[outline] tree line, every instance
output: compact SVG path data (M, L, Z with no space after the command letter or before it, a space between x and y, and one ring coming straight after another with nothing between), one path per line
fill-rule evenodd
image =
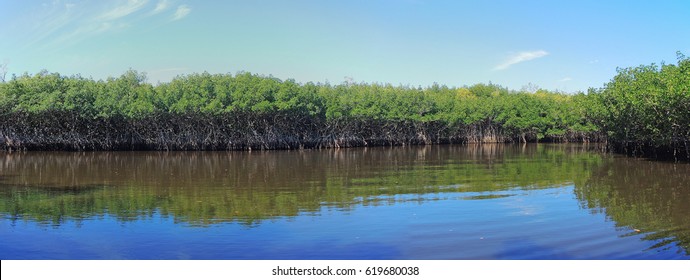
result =
M690 60L678 51L677 56L678 64L655 64L619 69L617 75L600 90L590 90L589 97L594 100L589 111L600 131L605 132L614 150L626 153L654 157L664 157L689 160L690 158Z
M3 149L82 150L120 150L143 149L176 150L276 149L453 143L522 142L552 141L608 142L614 149L636 153L663 152L687 158L690 133L689 60L679 53L677 65L654 65L620 69L615 77L602 88L572 95L540 89L535 92L515 91L492 83L452 88L436 84L426 87L399 86L375 83L304 83L244 72L233 75L202 73L179 76L170 82L154 85L147 83L145 74L131 69L119 77L99 80L44 71L33 75L25 74L0 84L0 144Z

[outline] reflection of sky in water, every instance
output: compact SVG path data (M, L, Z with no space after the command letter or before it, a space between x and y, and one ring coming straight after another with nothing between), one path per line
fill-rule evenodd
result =
M132 221L120 221L108 215L78 222L66 221L58 226L38 225L33 222L1 220L0 258L34 258L39 251L41 258L54 259L323 259L607 259L653 259L688 258L674 250L646 250L656 243L641 240L642 234L633 234L631 229L617 227L602 214L594 214L580 208L571 186L536 190L514 190L510 191L394 195L394 203L382 203L377 206L356 204L350 211L324 205L320 211L306 213L293 217L268 219L250 226L234 223L222 223L205 226L194 226L157 214Z
M0 258L256 259L636 259L655 259L690 258L686 253L690 243L690 194L685 187L690 181L690 165L662 163L611 157L589 151L586 145L540 145L446 145L421 147L237 153L218 152L198 153L13 153L0 157L0 241Z

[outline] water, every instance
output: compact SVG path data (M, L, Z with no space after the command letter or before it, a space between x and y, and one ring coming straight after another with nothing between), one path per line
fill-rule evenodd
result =
M690 165L651 161L600 154L591 145L451 145L291 151L245 152L114 152L85 153L37 152L0 154L0 259L690 259Z

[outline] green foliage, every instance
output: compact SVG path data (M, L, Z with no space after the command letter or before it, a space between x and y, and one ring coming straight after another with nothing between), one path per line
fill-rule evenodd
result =
M598 92L597 100L600 104L592 108L593 118L600 120L603 126L613 141L623 146L645 147L645 146L670 148L675 152L683 149L687 150L690 138L690 60L678 52L678 65L663 64L659 66L654 64L622 69L618 69L618 73L603 89Z
M449 128L465 126L503 126L507 131L533 139L554 136L561 136L570 131L592 132L592 129L576 129L582 116L570 116L572 107L580 103L569 102L571 98L563 94L543 91L533 94L512 92L493 84L478 84L470 87L452 88L435 84L427 88L417 88L385 84L365 84L351 83L336 85L308 83L301 85L292 80L282 81L278 79L242 72L235 75L202 73L177 77L170 82L155 86L146 83L146 74L131 70L116 78L110 78L105 81L95 81L78 77L67 77L54 73L42 72L33 76L25 75L14 79L0 87L0 106L10 111L36 113L50 111L75 111L86 118L104 118L123 117L134 120L146 118L159 113L220 115L230 113L287 114L304 116L331 121L352 120L406 121L420 123L438 122ZM582 109L574 111L584 114Z
M32 76L25 74L0 85L0 112L43 115L47 112L68 112L86 119L123 119L133 121L155 119L162 114L206 116L218 119L234 116L290 117L336 128L370 126L370 130L381 124L388 124L399 132L398 124L414 127L434 128L433 133L447 137L464 137L478 141L596 141L606 137L617 143L660 147L687 148L690 137L690 60L679 53L677 65L652 65L620 69L615 77L603 88L573 95L539 90L533 93L512 91L494 84L478 84L467 87L451 88L437 84L424 88L385 84L345 83L338 85L306 83L301 85L293 80L282 81L273 77L240 72L235 75L202 73L176 77L171 82L153 86L146 82L146 74L131 70L118 77L99 82L77 76L68 77L44 71ZM413 134L428 133L418 129Z

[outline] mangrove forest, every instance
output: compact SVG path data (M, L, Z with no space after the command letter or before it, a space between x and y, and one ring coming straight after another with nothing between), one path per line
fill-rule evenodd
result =
M322 148L449 143L556 142L602 142L614 151L643 156L686 160L690 158L690 60L679 52L676 64L654 64L618 69L617 75L601 88L592 88L586 93L569 94L540 89L534 92L511 90L493 83L454 87L435 84L427 87L350 82L334 85L327 83L304 83L245 72L234 74L199 73L180 76L169 82L155 85L147 83L145 74L131 69L119 77L102 80L47 72L15 76L0 85L0 150L233 150Z

